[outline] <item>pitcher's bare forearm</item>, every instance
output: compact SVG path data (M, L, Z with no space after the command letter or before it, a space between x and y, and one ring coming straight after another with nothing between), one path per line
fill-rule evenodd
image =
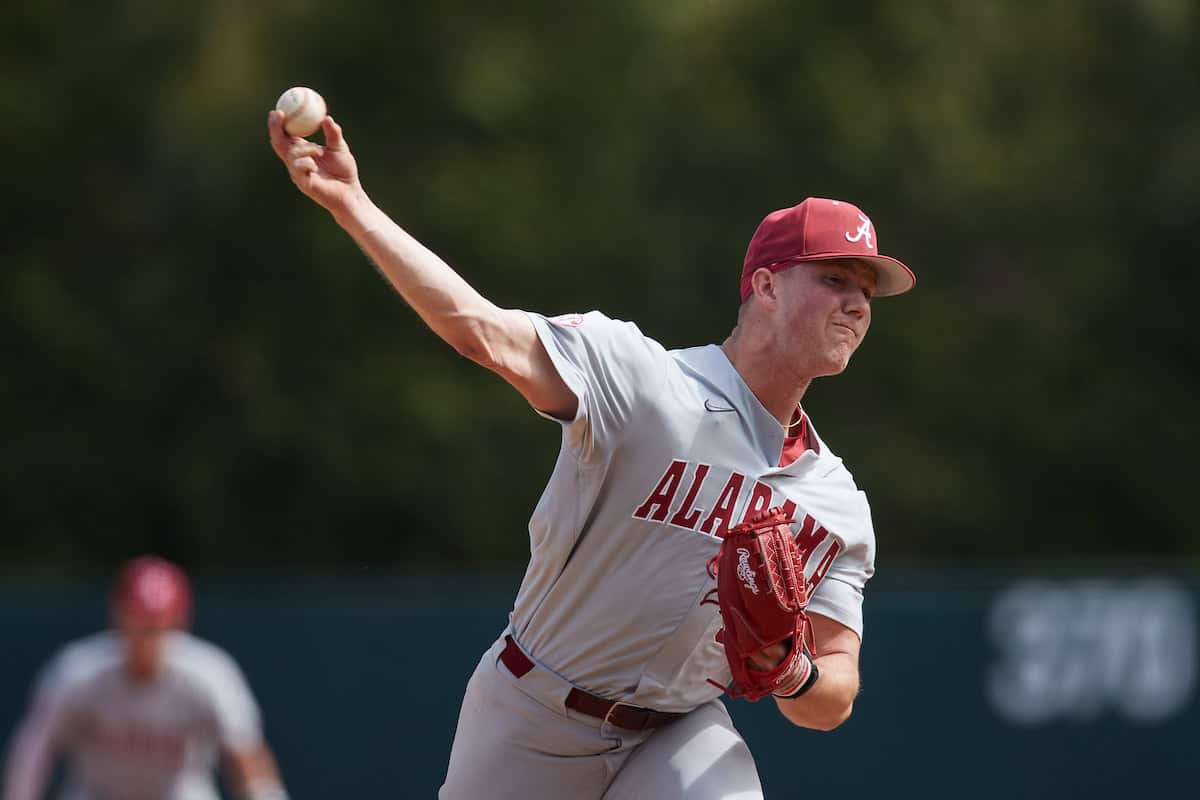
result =
M435 333L463 355L485 365L496 363L498 354L510 346L512 320L505 317L502 310L481 295L437 255L400 227L361 191L339 212L333 212L334 218L349 234L393 287Z
M497 373L519 391L534 407L561 418L573 417L576 399L558 373L538 339L531 320L521 311L499 308L480 294L443 260L400 227L361 192L341 212L333 215L401 296L438 336L466 357Z
M788 720L799 726L819 730L833 730L850 716L860 685L859 665L860 639L854 631L822 615L811 613L810 618L817 647L814 662L819 672L819 677L809 690L800 696L792 699L776 698L779 709Z
M461 354L502 376L537 409L566 419L573 416L577 402L543 348L530 319L520 311L499 308L481 295L444 261L409 234L370 200L359 181L358 167L339 125L329 116L322 123L325 145L285 134L282 113L273 110L267 119L271 144L299 190L331 213L414 311L440 337Z
M787 719L798 726L818 730L832 730L849 718L860 685L857 665L845 654L831 654L813 660L819 671L819 678L805 694L795 699L776 698L779 709Z

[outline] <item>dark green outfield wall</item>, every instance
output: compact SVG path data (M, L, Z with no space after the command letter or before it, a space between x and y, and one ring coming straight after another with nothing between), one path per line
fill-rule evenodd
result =
M832 734L791 729L769 704L732 703L733 713L757 757L768 797L1056 798L1146 796L1187 793L1200 727L1196 690L1199 575L1140 570L1123 576L1078 573L1035 580L1002 574L918 573L891 576L869 592L862 695L851 720ZM518 578L446 574L392 580L258 581L198 581L197 632L231 650L243 666L264 709L267 729L295 798L432 797L442 777L462 689L481 652L504 625ZM96 584L54 586L10 583L0 587L0 722L7 736L25 702L30 679L59 643L103 625L103 586Z

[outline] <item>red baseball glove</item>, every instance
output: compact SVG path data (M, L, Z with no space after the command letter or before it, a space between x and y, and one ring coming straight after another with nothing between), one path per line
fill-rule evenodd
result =
M810 654L814 648L806 609L808 601L804 572L805 557L798 549L789 526L790 518L779 508L771 508L752 517L732 529L724 539L718 554L709 561L709 571L717 580L717 598L724 627L718 635L731 670L734 683L724 688L732 696L755 701L767 695L793 696L807 689L816 673ZM782 661L774 668L760 669L755 663L756 655L761 663L771 660L764 652L782 642L788 650Z

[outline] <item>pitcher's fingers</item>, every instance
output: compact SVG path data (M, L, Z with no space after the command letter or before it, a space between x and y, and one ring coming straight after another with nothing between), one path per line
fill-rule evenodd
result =
M291 142L286 151L286 161L293 162L300 158L308 156L315 159L323 155L325 148L320 145L310 141L292 136Z
M322 125L325 136L326 147L335 151L341 151L347 149L341 126L332 117L327 115L322 121Z
M314 159L308 155L300 158L296 159L291 162L291 167L293 171L301 175L310 175L316 172L318 168Z
M294 137L290 137L283 129L284 113L277 110L271 110L268 116L268 126L271 144L273 149L280 158L287 162L287 153Z

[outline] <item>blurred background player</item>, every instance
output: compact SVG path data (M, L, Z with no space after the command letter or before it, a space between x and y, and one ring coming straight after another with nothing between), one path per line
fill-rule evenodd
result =
M225 651L186 632L192 603L189 581L181 568L160 558L147 556L129 561L118 574L110 602L112 628L66 645L43 670L34 689L30 710L17 729L9 749L3 800L40 800L46 792L57 758L64 757L67 769L60 797L64 800L216 800L220 797L213 771L220 760L229 787L245 800L284 800L287 796L272 755L262 737L259 709L239 668Z

